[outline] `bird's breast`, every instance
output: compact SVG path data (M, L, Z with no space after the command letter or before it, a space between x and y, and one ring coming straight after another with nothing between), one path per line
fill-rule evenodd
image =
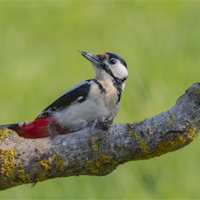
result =
M112 82L108 81L109 82L99 81L101 85L105 88L105 93L101 94L102 97L106 107L116 107L116 106L118 102L118 92L116 88L117 87L114 87Z

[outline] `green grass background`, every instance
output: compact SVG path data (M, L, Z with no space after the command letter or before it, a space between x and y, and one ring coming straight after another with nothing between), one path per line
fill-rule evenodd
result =
M69 88L82 81L95 77L91 64L74 49L86 51L96 54L104 52L113 52L124 58L128 64L129 74L125 90L122 96L121 108L115 123L137 122L156 115L171 108L179 97L194 83L200 81L200 2L194 2L128 1L41 1L0 1L0 112L0 124L13 123L32 120L49 104ZM94 177L84 176L54 179L38 183L32 190L31 185L20 186L0 192L0 199L101 199L117 199L190 198L200 198L200 157L199 138L198 138L188 146L178 151L145 161L130 162L120 166L112 173L104 177Z

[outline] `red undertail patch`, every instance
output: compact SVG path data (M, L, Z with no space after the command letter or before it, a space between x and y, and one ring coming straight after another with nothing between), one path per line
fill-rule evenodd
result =
M12 129L17 132L20 137L28 138L30 139L43 138L51 136L51 134L48 129L48 123L49 125L50 118L42 118L26 124L22 125L21 126L17 125L14 127Z

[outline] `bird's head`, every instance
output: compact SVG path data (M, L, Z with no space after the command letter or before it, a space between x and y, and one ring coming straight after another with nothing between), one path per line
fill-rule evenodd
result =
M96 75L96 79L100 80L108 78L111 79L118 84L123 84L126 80L128 77L128 72L126 62L119 56L115 54L106 52L99 55L93 55L93 54L82 51L81 50L81 54L91 62L94 68Z

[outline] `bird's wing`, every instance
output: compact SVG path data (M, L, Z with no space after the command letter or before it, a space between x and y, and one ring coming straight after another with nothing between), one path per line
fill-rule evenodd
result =
M61 110L75 103L80 103L84 101L87 97L89 93L90 87L90 81L92 80L87 80L76 85L67 91L51 104L45 109L41 112L41 113L36 119L36 120L38 119L50 117L56 111Z

